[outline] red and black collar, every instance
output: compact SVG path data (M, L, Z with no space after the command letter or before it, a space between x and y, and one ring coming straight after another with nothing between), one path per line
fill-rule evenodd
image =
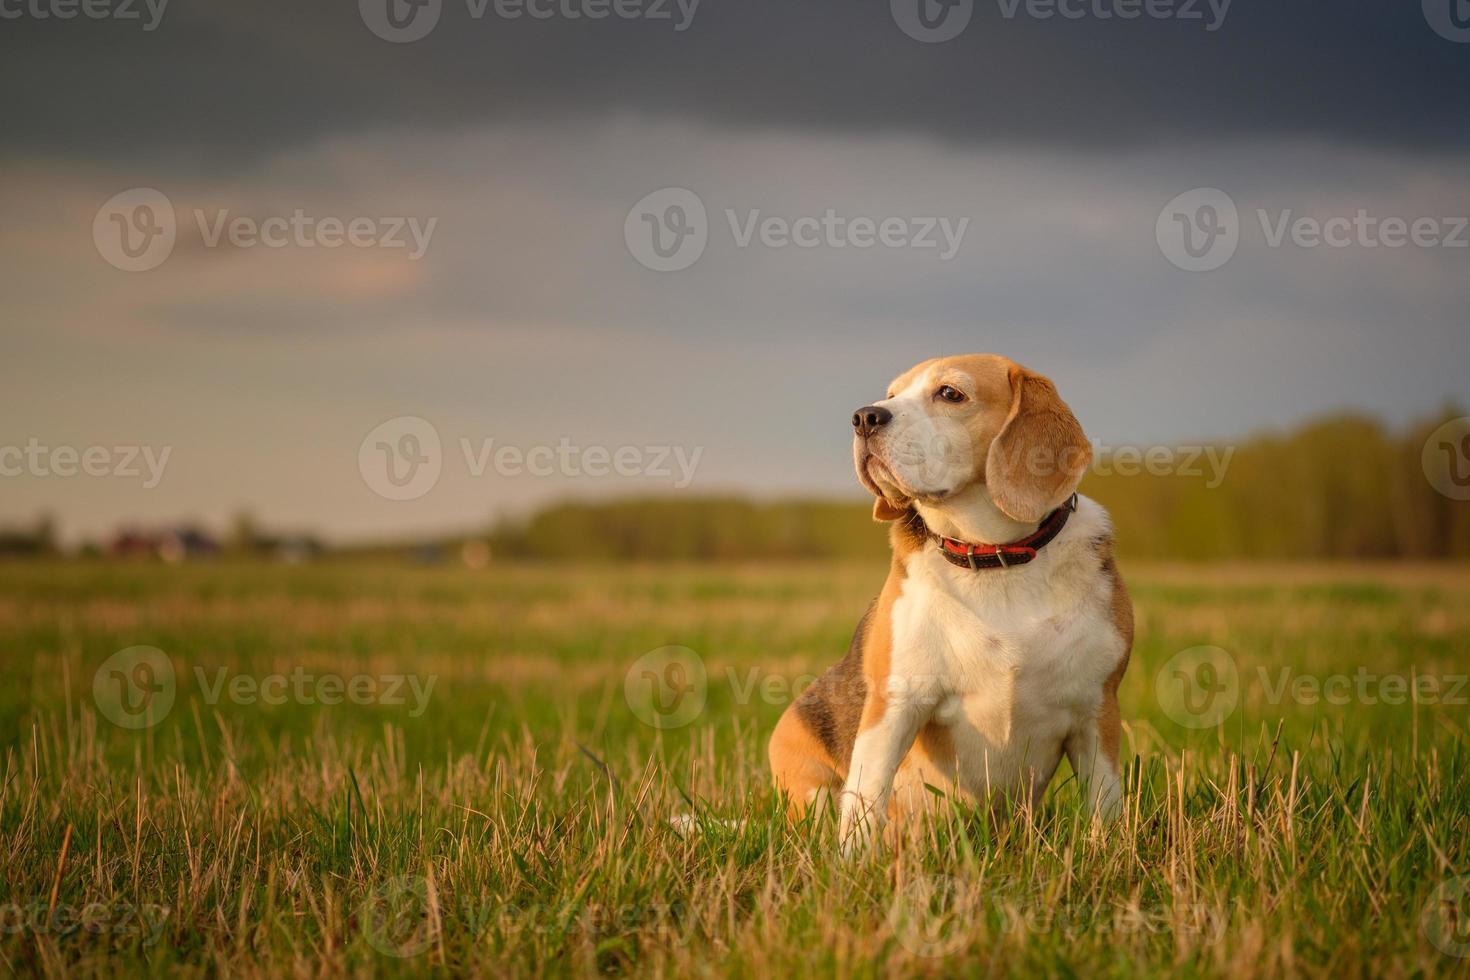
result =
M1026 564L1035 559L1039 550L1058 536L1077 507L1077 496L1074 492L1069 500L1049 514L1034 533L1017 541L1006 544L968 544L930 532L930 536L938 544L940 553L952 564L974 570L1012 567Z

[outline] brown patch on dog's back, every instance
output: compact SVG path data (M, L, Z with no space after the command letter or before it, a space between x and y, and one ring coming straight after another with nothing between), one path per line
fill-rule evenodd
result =
M860 621L846 655L808 687L782 716L771 739L769 755L777 786L785 793L795 814L803 811L825 791L839 791L848 771L858 731L876 723L886 709L886 689L891 666L892 610L905 578L905 556L912 553L925 538L916 514L897 522L892 534L894 545L893 565L883 590Z
M845 656L810 685L783 714L772 737L769 756L777 785L787 796L794 813L802 812L823 790L838 791L846 778L858 732L880 720L886 708L886 691L891 668L892 608L901 590L906 571L905 558L927 542L927 532L917 514L912 512L895 523L891 533L894 555L891 570L882 592L861 619Z
M768 753L777 788L785 794L790 815L798 818L825 796L832 799L841 789L848 770L866 696L866 682L863 672L863 652L873 618L872 606L858 624L846 655L814 681L784 712L772 736Z
M866 697L867 686L862 667L863 650L873 617L874 605L870 607L860 621L846 655L824 673L803 692L794 705L796 714L835 762L840 773L846 774Z

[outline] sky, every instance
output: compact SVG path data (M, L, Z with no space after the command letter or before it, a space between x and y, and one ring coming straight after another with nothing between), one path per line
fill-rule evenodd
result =
M1106 447L1227 441L1351 409L1400 426L1470 400L1470 102L1470 10L1463 0L1411 2L1048 0L839 2L740 0L363 0L359 3L0 0L0 505L0 525L54 513L67 539L103 535L120 524L196 520L221 529L242 508L269 526L315 530L341 542L465 528L564 498L646 493L861 496L850 468L850 414L916 360L949 353L1002 352L1053 378L1093 439Z

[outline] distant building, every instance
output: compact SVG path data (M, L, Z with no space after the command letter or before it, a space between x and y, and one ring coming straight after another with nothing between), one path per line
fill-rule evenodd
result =
M110 556L118 558L131 558L154 557L157 553L158 542L155 535L132 529L126 529L117 533L109 543L106 550Z
M156 531L152 530L124 529L116 535L107 548L108 554L116 558L157 558L170 563L217 556L220 550L218 542L198 527L184 525Z

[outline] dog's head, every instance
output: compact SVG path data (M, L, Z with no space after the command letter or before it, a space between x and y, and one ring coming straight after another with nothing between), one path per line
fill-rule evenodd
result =
M882 400L859 409L853 414L855 466L860 482L876 496L874 518L888 521L903 517L915 502L937 505L979 484L985 488L996 506L1015 521L1037 522L1073 494L1093 455L1082 428L1050 380L998 355L966 355L927 360L896 377Z

